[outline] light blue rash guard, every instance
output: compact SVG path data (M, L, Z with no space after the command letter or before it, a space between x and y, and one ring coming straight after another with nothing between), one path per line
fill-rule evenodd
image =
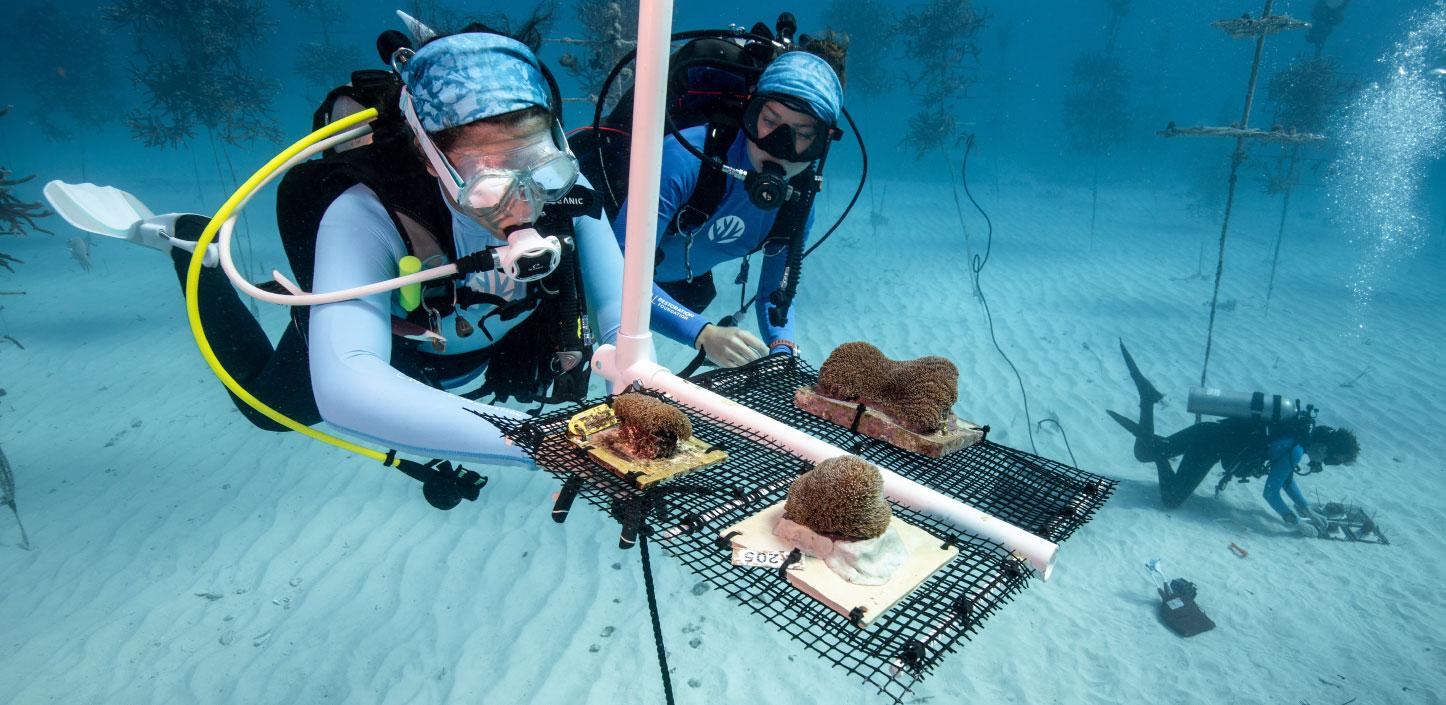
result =
M760 246L773 226L778 210L762 210L751 203L741 181L727 177L724 195L716 211L693 236L690 247L684 234L666 235L667 227L679 209L689 201L697 184L701 161L670 135L664 141L657 230L658 245L664 255L655 267L655 281L676 282L703 275L722 262L746 257ZM788 318L782 326L771 326L768 313L773 307L769 296L782 287L787 263L787 246L766 249L760 275L758 296L755 308L763 341L793 340L793 320L796 306L790 307ZM671 339L691 347L708 321L680 304L655 284L653 288L651 327ZM753 170L746 148L746 135L741 131L726 155L726 164ZM613 226L619 245L625 247L627 205L625 201ZM705 137L705 126L698 126L680 131L687 141L701 150ZM802 236L806 239L813 225L815 213L810 210Z
M1303 510L1309 506L1294 480L1294 471L1304 454L1304 449L1293 436L1285 436L1269 443L1268 450L1270 469L1266 479L1263 495L1268 504L1288 523L1295 523L1297 518L1295 513L1290 510L1282 498L1283 490L1297 507Z
M394 291L363 298L317 306L311 309L308 340L313 393L323 420L343 431L406 452L432 457L532 467L532 461L505 440L498 429L467 410L525 419L522 412L467 400L412 379L390 366L392 339L391 315L405 316ZM346 190L326 209L317 236L314 290L322 294L398 277L398 260L408 253L399 232L374 192L361 184ZM597 316L599 342L613 343L620 325L623 257L605 219L581 217L573 219L588 310ZM448 338L445 355L472 352L492 344L476 323L495 306L483 303L468 308L462 313L478 330L464 339L453 335L455 313L443 320L439 330ZM505 245L472 219L452 210L453 237L458 257L477 252L490 245ZM471 274L464 285L509 300L524 298L525 287L495 272ZM524 314L505 322L494 316L486 321L487 330L496 340L529 315ZM446 382L447 388L458 388L484 371L480 369L465 378ZM578 185L589 186L581 177Z

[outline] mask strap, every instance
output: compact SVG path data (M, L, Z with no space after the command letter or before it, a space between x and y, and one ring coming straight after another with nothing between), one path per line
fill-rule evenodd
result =
M465 185L459 174L432 141L430 137L422 127L413 107L413 99L409 91L404 88L401 95L401 102L404 115L409 126L415 134L423 152L438 175L446 174L452 181L454 185L453 191L454 197L460 197L461 190Z

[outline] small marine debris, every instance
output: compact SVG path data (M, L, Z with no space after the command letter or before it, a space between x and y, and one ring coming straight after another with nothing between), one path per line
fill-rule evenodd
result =
M212 592L199 592L194 594L194 595L213 602L217 600L222 599L224 595Z
M91 271L90 248L89 244L85 238L81 236L77 236L70 238L67 242L67 248L72 258L79 263L83 270L87 272Z
M687 680L687 685L692 688L701 688L702 683L699 679L695 678L691 678Z
M1248 551L1232 541L1229 545L1229 549L1241 558L1245 558L1248 557Z
M222 633L218 640L219 643L224 646L228 646L234 642L235 636L235 632L229 630Z
M698 597L708 590L708 586L706 582L702 582L700 581L691 588L691 594Z
M1238 305L1237 300L1232 298L1227 300L1218 302L1216 308L1220 311L1231 312L1235 311ZM1204 301L1201 306L1208 307L1211 305L1211 301Z
M1349 380L1341 383L1339 386L1342 388L1352 388L1356 382L1367 374L1372 368L1368 367L1360 372L1355 376Z
M596 644L591 644L588 649L589 653L598 653L600 650L600 646Z
M301 579L298 577L293 577L289 582L290 587L298 587L301 583Z
M700 647L702 643L702 639L695 637L689 640L688 644L690 647L695 649Z
M0 338L11 343L21 350L24 350L25 348L17 339L8 335L4 336Z
M614 626L605 626L600 635L603 638L609 638L614 634L616 630Z
M272 635L272 630L268 630L254 638L252 643L254 647L261 647Z
M0 503L10 508L15 516L21 535L20 547L25 550L31 550L31 546L19 515L16 503L15 486L12 468L2 448L0 448Z

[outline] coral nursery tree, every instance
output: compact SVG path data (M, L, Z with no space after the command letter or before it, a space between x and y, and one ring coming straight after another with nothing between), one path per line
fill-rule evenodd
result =
M860 128L863 132L877 134L872 120L874 100L889 90L897 78L890 68L893 64L886 48L893 46L895 36L899 29L894 11L887 3L880 0L833 0L825 10L826 24L842 34L841 42L847 49L847 97L851 105L856 99L864 105ZM869 180L871 210L869 222L876 240L879 228L888 223L883 213L883 204L886 191L877 194L874 188L876 180Z
M347 81L352 71L372 65L363 61L365 54L356 47L344 43L339 44L334 41L332 29L332 19L343 15L343 6L339 0L288 0L291 6L306 17L308 25L319 28L319 37L298 45L294 67L297 73L306 83L308 88L320 92L313 97L315 103L333 88Z
M16 13L14 26L26 28L12 37L11 76L23 85L34 101L34 111L29 117L48 141L74 144L80 149L80 176L86 178L86 134L103 127L113 119L118 101L115 88L120 82L115 70L110 39L97 17L62 9L48 1L27 6Z
M31 181L34 177L11 178L11 172L0 165L0 236L22 236L31 231L50 233L35 222L51 214L39 203L26 201L15 194L16 187ZM15 517L21 537L20 547L29 550L30 544L16 507L13 471L2 449L0 449L0 504L10 508ZM13 265L20 264L21 260L0 251L0 267L13 274ZM0 343L10 343L19 349L20 343L7 334L0 338ZM24 291L14 290L0 290L0 295L22 295ZM11 112L10 106L0 107L0 118Z
M1348 0L1317 0L1312 9L1312 24L1305 39L1313 48L1312 54L1299 57L1269 80L1266 93L1274 106L1274 125L1293 131L1324 134L1330 117L1353 88L1353 82L1342 76L1334 60L1324 54L1326 42L1342 20ZM1265 313L1269 313L1280 254L1293 192L1301 182L1300 166L1321 143L1317 142L1296 142L1281 146L1275 158L1265 171L1265 190L1268 195L1282 195L1281 210L1265 298Z
M1129 13L1131 0L1106 0L1110 16L1107 26L1104 49L1100 51L1085 51L1075 58L1072 68L1071 83L1064 96L1063 105L1064 126L1070 151L1087 157L1092 161L1091 178L1090 248L1093 249L1097 218L1100 164L1124 139L1129 127L1128 92L1129 78L1123 64L1115 54L1116 42L1123 19Z
M17 178L12 178L12 172L0 165L0 236L23 236L30 232L52 233L35 222L52 214L39 202L26 201L16 194L16 188L34 179L34 175ZM9 272L14 273L14 265L22 263L19 259L0 251L0 267ZM0 118L11 112L12 107L7 105L0 108ZM4 295L18 295L24 292L11 290L0 292Z
M549 38L543 41L576 48L563 52L558 63L576 78L588 95L568 100L590 104L595 103L604 81L611 71L636 45L638 10L635 3L612 0L577 0L573 5L574 15L581 25L585 36L578 38L567 37ZM616 101L632 84L632 68L625 68L616 80L618 84L610 88L610 101ZM603 106L605 111L612 108L612 104Z
M944 161L945 173L949 177L960 226L964 232L967 261L974 261L972 245L964 222L957 182L952 178L953 162L950 150L961 145L966 137L959 119L962 101L967 98L969 88L977 82L980 52L980 34L989 16L975 8L971 0L929 0L926 4L910 7L901 16L897 28L910 71L903 77L920 106L910 118L901 143L915 154L916 160L936 151ZM977 275L971 266L971 282L975 295L979 295Z
M104 9L104 16L116 25L132 30L135 40L132 74L146 105L127 114L125 121L134 137L153 148L189 148L199 189L200 176L196 153L198 131L205 129L220 182L239 183L229 149L258 142L279 143L281 135L270 111L278 86L277 82L260 74L257 65L264 38L273 28L264 0L122 0ZM251 237L247 237L246 270L252 265Z

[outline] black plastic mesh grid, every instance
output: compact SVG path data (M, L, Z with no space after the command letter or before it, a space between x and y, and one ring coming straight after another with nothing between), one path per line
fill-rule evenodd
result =
M649 532L650 542L679 558L695 573L831 663L864 680L898 702L950 652L979 629L984 620L1028 585L1029 568L992 541L957 533L953 527L895 504L895 515L956 546L960 554L884 615L863 628L789 584L779 571L732 566L730 544L718 540L721 530L784 498L791 481L810 466L771 441L686 406L696 437L727 449L729 460L643 491L594 462L565 439L566 422L574 414L604 400L594 400L525 422L489 417L544 469L564 481L563 499L574 494L612 515L622 526L621 546L631 546L640 530ZM903 464L884 465L947 493L990 509L995 515L1052 522L1051 535L1062 538L1084 523L1113 490L1113 482L991 443L969 454L972 461L932 470L926 465L948 461L907 454ZM780 419L781 405L792 406L792 390L812 372L778 356L746 367L706 374L707 387ZM1042 477L1027 476L1036 463L1044 468ZM838 443L837 433L816 434ZM864 456L877 463L880 449ZM761 395L758 389L773 389L772 398ZM1030 492L1043 492L1050 500L1040 500ZM817 433L810 423L798 426ZM825 424L850 436L847 429Z
M1115 488L1116 482L1058 462L986 441L940 458L931 458L883 443L803 411L792 404L796 388L816 385L818 372L796 357L775 355L743 368L716 370L693 378L695 383L875 463L1053 541L1062 543L1103 505Z

